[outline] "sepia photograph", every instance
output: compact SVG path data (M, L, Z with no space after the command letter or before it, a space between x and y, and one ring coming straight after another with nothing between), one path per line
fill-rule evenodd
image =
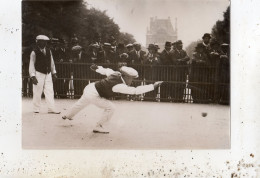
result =
M122 149L127 150L226 149L230 149L231 141L231 134L230 65L231 61L230 52L231 48L230 13L231 5L229 0L199 0L195 1L167 0L91 0L63 1L35 1L25 0L21 2L22 55L21 68L22 74L21 85L22 107L22 149L62 149L111 150Z

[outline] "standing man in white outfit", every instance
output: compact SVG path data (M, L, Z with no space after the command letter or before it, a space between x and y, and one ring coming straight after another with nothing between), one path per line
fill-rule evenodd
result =
M56 111L54 104L54 95L52 77L55 79L57 78L56 74L55 65L53 59L52 54L50 49L46 47L47 43L47 41L50 39L46 36L42 35L37 35L36 40L37 47L32 51L30 56L29 73L32 80L33 86L33 112L35 113L39 113L40 109L42 92L44 92L46 101L48 106L48 113L53 114L60 114L60 112Z
M110 101L108 99L118 93L133 95L137 95L145 93L153 90L159 86L163 82L156 82L153 84L135 87L131 87L129 86L132 82L133 79L138 77L138 72L134 69L129 67L123 66L119 69L119 72L108 68L104 68L101 66L91 65L91 69L103 75L105 75L108 77L94 83L91 83L85 87L83 94L79 100L74 104L62 118L71 120L77 113L89 104L93 104L103 109L104 109L101 120L97 123L96 128L92 131L95 133L110 133L104 128L104 124L111 119L115 109L114 104Z

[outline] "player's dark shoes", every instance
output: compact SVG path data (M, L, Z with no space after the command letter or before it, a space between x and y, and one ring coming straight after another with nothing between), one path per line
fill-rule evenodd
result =
M108 131L101 126L97 126L94 130L93 128L93 132L95 133L108 134L109 134L109 131Z
M34 113L38 114L40 112L38 111L34 111Z
M62 116L63 121L64 120L68 119L69 120L74 120L71 118L66 117L68 116Z
M62 112L56 111L49 111L48 114L60 114Z

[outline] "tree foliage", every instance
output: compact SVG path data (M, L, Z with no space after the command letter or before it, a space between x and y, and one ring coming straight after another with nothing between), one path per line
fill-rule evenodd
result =
M221 22L219 19L213 27L212 30L212 37L216 39L219 43L226 43L230 44L230 5L225 12L224 11L224 15L223 13L224 18Z
M230 5L225 12L223 14L224 19L222 21L218 20L214 26L212 28L212 33L211 31L212 39L213 39L217 40L220 44L225 43L230 44ZM193 52L194 52L196 45L200 42L202 42L200 39L189 44L186 48L187 54L191 57Z
M102 41L107 42L113 36L117 40L121 40L127 43L135 40L132 35L120 32L120 28L111 18L106 15L106 11L101 11L94 8L88 8L86 3L81 0L77 1L22 1L22 40L23 46L29 46L35 42L35 37L40 34L46 35L50 37L59 38L69 41L72 37L77 36L82 44L88 44L95 40L97 34L101 35Z

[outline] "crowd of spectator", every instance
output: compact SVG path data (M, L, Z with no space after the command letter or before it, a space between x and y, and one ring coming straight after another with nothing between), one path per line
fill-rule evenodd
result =
M184 94L185 89L190 88L192 99L194 103L205 103L212 102L219 103L223 102L228 103L229 99L229 84L229 69L230 58L229 51L229 44L221 44L216 40L211 38L210 33L205 33L202 38L202 42L197 44L194 51L193 56L188 56L186 52L183 48L182 40L178 40L174 42L166 41L164 49L159 52L160 48L156 43L147 45L147 51L142 49L141 44L136 42L132 44L117 43L116 39L112 36L108 42L102 43L100 35L91 44L87 46L80 43L77 37L73 37L70 42L61 39L51 38L49 45L56 66L61 63L75 63L79 64L84 63L93 64L112 64L116 65L120 63L125 63L129 65L145 66L144 70L139 71L140 75L140 81L148 83L157 80L167 81L162 86L159 91L153 93L147 94L147 97L155 98L159 92L161 100L177 102L184 102L185 99ZM68 90L73 90L75 95L81 95L86 83L79 80L74 80L72 85L71 80L58 80L54 85L56 94L62 97L67 97ZM32 93L30 80L24 76L28 76L28 68L31 49L23 49L23 89L23 93L27 95ZM75 70L70 69L71 71L65 73L60 71L58 67L56 67L58 78L81 78L88 77L81 74L77 76Z

